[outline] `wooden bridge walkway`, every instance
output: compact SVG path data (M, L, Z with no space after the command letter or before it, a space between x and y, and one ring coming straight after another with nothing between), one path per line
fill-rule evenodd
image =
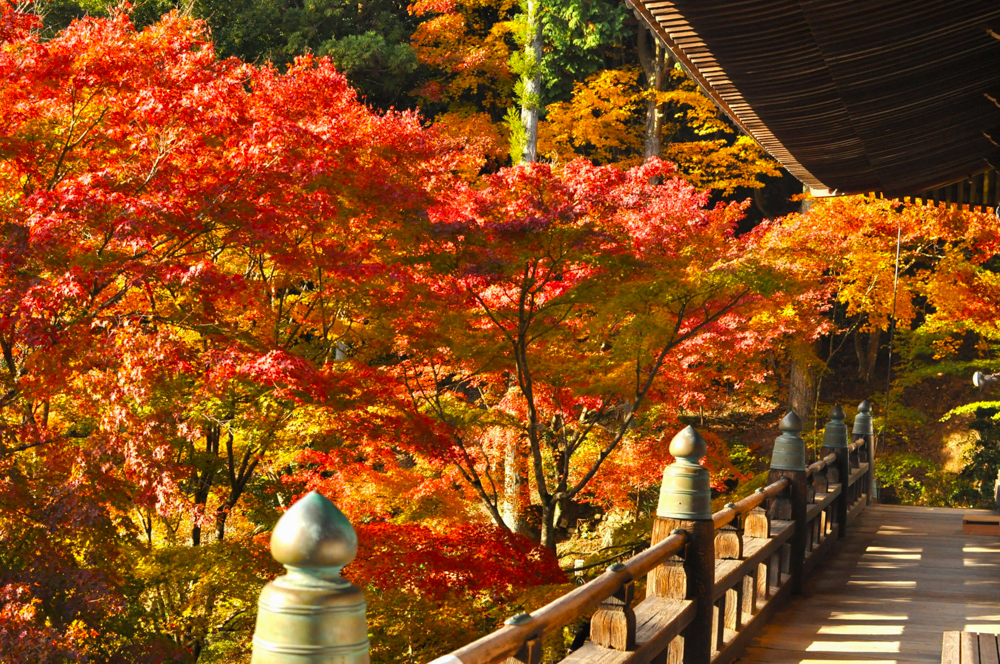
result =
M746 664L871 662L881 664L941 661L942 632L951 630L1000 633L1000 539L995 537L962 535L962 516L970 510L872 505L860 515L847 536L816 569L805 585L804 594L797 596L773 618L739 661Z
M692 426L682 430L669 444L674 463L666 468L648 548L530 613L511 615L503 627L434 660L430 664L541 664L552 661L545 643L563 639L565 626L587 619L590 637L558 664L816 664L941 662L943 636L948 633L947 664L1000 664L996 642L985 635L1000 634L1000 537L964 535L962 521L968 510L873 505L869 499L873 489L876 445L869 403L863 402L849 432L841 407L832 408L819 459L808 464L799 417L790 412L780 422L766 487L711 514L710 475L700 463L708 447ZM315 492L302 499L281 518L272 535L272 552L291 572L266 586L261 596L254 645L254 664L302 664L302 655L349 664L368 664L369 657L362 591L351 584L329 582L326 571L341 560L328 552L346 553L354 531L331 503Z

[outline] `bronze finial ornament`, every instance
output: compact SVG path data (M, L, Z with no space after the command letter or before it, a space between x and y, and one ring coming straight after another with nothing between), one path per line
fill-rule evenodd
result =
M801 420L795 412L789 411L779 423L779 428L782 432L775 441L770 468L774 470L795 471L804 471L806 466L805 444L800 435L802 428Z
M847 427L843 420L845 419L846 415L840 405L835 405L829 412L829 420L824 429L823 443L823 447L837 449L849 447L848 432Z
M340 576L341 569L355 558L357 550L357 535L344 514L329 500L314 490L294 504L278 521L271 538L271 551L274 558L285 566L288 573L267 584L260 595L251 664L369 664L369 645L365 615L366 604L361 590Z
M712 520L710 477L708 470L698 463L707 453L707 445L698 432L692 427L688 426L677 434L670 443L669 450L676 461L664 470L663 479L657 510L658 517L686 520Z
M865 435L870 436L874 435L873 422L871 414L871 404L866 400L859 405L857 414L854 421L852 432L855 435Z

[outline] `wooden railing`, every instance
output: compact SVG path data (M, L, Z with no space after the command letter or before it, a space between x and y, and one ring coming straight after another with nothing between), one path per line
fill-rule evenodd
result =
M706 508L710 501L707 470L698 465L706 450L700 437L690 426L673 439L670 450L677 461L665 470L650 547L534 612L514 615L498 630L435 660L432 664L541 664L543 639L571 623L590 616L590 639L562 660L565 664L643 664L648 663L725 664L736 659L787 598L802 589L803 582L870 500L873 484L874 437L866 401L854 423L854 442L850 442L842 411L836 406L825 431L822 458L807 466L799 419L791 412L782 420L767 486L711 515ZM275 529L271 551L291 572L268 585L262 594L252 661L256 664L288 664L334 657L362 664L367 661L367 638L363 636L364 605L343 600L358 590L336 575L353 556L353 528L328 500L310 516L293 506ZM636 584L645 577L645 598L635 603ZM311 504L325 498L310 493Z

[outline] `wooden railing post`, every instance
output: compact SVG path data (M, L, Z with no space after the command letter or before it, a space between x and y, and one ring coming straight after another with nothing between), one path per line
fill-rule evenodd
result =
M859 405L857 414L854 421L852 431L854 438L863 438L865 442L864 448L866 458L860 459L869 463L866 480L863 485L868 497L867 502L871 504L875 491L875 442L873 422L871 414L871 404L866 400Z
M712 655L713 625L713 589L715 578L715 533L711 509L710 473L698 463L707 454L707 445L695 429L689 426L673 437L669 449L676 462L665 468L652 535L652 544L657 544L677 529L686 531L689 538L681 564L660 566L651 573L649 585L653 593L660 596L694 600L695 616L682 633L684 664L709 664Z
M743 520L745 537L765 540L771 538L770 518L764 508L758 507L748 511ZM770 597L771 591L771 570L770 559L760 562L756 574L756 586L750 613L756 613L757 598L767 601ZM759 488L758 492L763 493L763 488Z
M628 578L622 585L617 592L601 603L598 609L591 618L590 639L599 645L621 651L635 650L636 618L631 605L634 598L634 581ZM616 563L609 567L609 571L621 572L627 570L622 563Z
M340 570L356 556L358 539L348 519L325 496L313 491L294 504L278 521L271 538L271 553L276 560L286 567L287 574L278 577L263 588L259 601L257 620L252 646L251 664L304 664L336 661L341 664L369 664L369 644L366 622L366 603L361 590L340 576Z
M802 427L799 417L793 412L789 412L781 421L779 427L782 432L775 441L768 481L772 483L783 477L787 477L791 482L788 496L780 496L772 501L772 518L794 521L794 530L789 541L789 554L788 569L792 579L792 588L795 593L801 592L803 585L803 571L806 549L807 484L805 444L800 434Z
M752 582L748 585L749 575L743 581L727 591L720 601L717 622L717 631L724 634L724 630L738 631L742 626L742 618L745 607L744 599L747 592L747 588L752 586ZM715 537L715 556L717 560L742 560L744 555L744 540L743 517L738 515L729 523L716 530ZM736 503L728 503L724 507L735 509Z
M839 404L834 406L829 413L829 420L825 427L821 455L825 456L832 452L838 456L834 467L829 469L827 475L830 484L841 484L841 494L837 501L835 511L838 531L837 538L846 538L847 517L849 505L848 492L848 484L850 476L850 465L848 455L848 436L847 427L843 420L847 416Z
M504 661L505 664L540 664L543 650L542 639L537 636L526 640L518 652ZM531 624L532 618L530 614L521 612L505 620L504 625L510 627L519 627ZM438 662L444 658L440 658L434 662Z

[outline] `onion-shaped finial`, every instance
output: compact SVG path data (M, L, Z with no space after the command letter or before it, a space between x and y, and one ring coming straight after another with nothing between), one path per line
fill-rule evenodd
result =
M312 491L297 502L280 518L272 534L271 541L272 557L287 568L321 577L338 577L341 569L355 558L357 551L357 536L346 516L328 499L316 491Z
M790 411L782 419L779 425L782 434L776 438L772 455L771 470L805 471L805 444L800 435L802 428L801 420L794 411Z
M340 570L356 556L358 536L344 514L325 497L314 490L294 504L278 521L271 538L272 556L287 568L288 572L265 585L258 600L258 609L250 664L301 664L305 662L337 662L341 664L368 664L370 660L365 599L360 589L339 576Z
M671 440L669 451L676 461L664 470L657 511L659 517L687 520L711 520L711 492L709 471L698 463L707 453L707 445L699 433L692 426L687 426Z
M674 436L669 445L669 453L678 460L697 465L700 460L706 456L707 452L707 445L699 433L693 427L689 425Z
M858 411L853 424L852 433L856 435L865 435L869 436L874 435L874 431L873 422L871 414L871 404L865 399L858 407Z
M848 437L847 426L843 421L846 416L844 411L839 404L833 407L829 414L830 420L824 428L823 447L837 449L842 448L846 448L848 444Z
M802 431L802 425L801 420L797 414L793 411L789 411L782 419L779 425L779 429L784 432L793 432L797 433Z

